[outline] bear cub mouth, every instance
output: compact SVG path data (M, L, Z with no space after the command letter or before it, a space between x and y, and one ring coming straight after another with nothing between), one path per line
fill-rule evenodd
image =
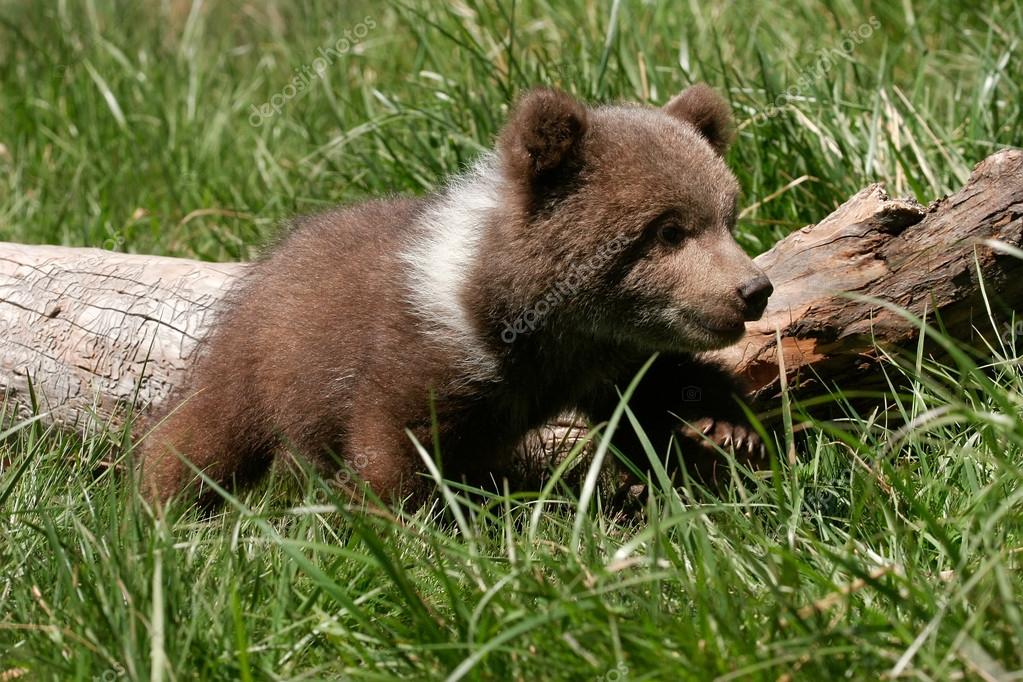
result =
M741 320L731 322L717 321L701 321L700 324L704 329L716 335L726 337L738 337L743 335L746 331L745 322Z

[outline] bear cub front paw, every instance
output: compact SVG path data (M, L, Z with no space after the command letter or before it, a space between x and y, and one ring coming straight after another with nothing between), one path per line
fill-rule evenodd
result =
M733 452L739 462L755 468L763 468L767 465L766 449L760 436L751 424L710 417L705 417L680 426L678 434L683 442L683 452L688 444L694 445L710 456L719 455L717 448Z

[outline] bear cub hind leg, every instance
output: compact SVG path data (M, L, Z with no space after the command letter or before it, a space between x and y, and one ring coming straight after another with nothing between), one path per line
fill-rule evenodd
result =
M259 479L268 469L273 458L274 442L247 412L237 408L243 404L241 395L232 395L236 386L222 385L218 388L212 387L168 401L170 410L152 417L144 426L149 433L142 445L141 458L141 479L145 496L151 501L164 502L184 490L202 486L201 479L183 460L187 460L217 484L228 489ZM213 495L204 493L203 498Z

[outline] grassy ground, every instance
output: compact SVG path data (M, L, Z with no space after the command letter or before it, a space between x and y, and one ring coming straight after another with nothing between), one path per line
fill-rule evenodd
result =
M1012 347L968 350L943 367L925 360L888 363L894 386L888 417L847 411L844 419L816 422L792 407L792 419L807 426L795 464L777 456L774 470L714 494L688 488L654 492L644 521L618 519L560 489L476 507L452 503L459 513L355 517L334 508L336 492L324 481L280 475L210 518L182 508L158 519L139 502L124 471L107 467L124 435L98 429L80 438L18 423L0 439L0 679L393 679L810 679L895 677L998 680L1023 678L1023 624L1020 569L1023 423L1017 354ZM1022 4L1017 0L878 3L837 0L776 3L557 2L388 4L226 0L215 2L0 1L0 239L221 259L249 257L286 215L386 192L427 192L489 145L513 94L532 83L554 83L588 98L662 102L691 81L706 80L729 94L741 131L729 160L746 192L740 239L753 253L825 213L871 180L925 201L955 189L983 156L1023 140ZM774 452L787 452L793 433L784 431Z

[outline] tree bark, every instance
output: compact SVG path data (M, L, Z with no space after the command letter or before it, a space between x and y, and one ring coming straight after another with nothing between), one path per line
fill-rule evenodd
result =
M25 417L36 409L49 420L73 428L83 428L90 420L119 425L130 407L158 404L182 378L194 358L197 342L210 328L217 303L246 266L238 263L213 264L182 259L124 254L92 249L0 243L0 392Z
M795 232L756 259L776 286L763 320L749 325L749 333L739 344L712 355L748 377L753 397L770 398L780 391L779 347L789 387L804 395L823 389L821 383L862 387L882 347L911 345L918 336L917 326L873 301L849 297L848 293L894 303L917 315L939 313L949 333L969 337L979 328L990 328L979 279L999 310L1017 310L1023 300L1022 261L991 248L988 239L1023 248L1023 150L1004 150L979 163L964 189L925 208L912 200L890 199L879 184L862 190L819 223ZM0 243L0 390L21 414L43 411L49 421L80 429L93 420L118 425L129 409L157 405L181 379L193 359L197 343L214 322L217 303L246 266L238 263L213 264L181 259L120 254L100 250ZM548 427L528 440L534 450L577 441L583 426L569 418Z
M911 346L919 337L918 327L899 313L878 303L882 301L933 321L937 314L947 332L958 339L1002 334L1013 311L1019 310L1023 301L1023 260L992 247L991 240L1019 249L1023 240L1023 150L1005 150L985 159L974 170L964 189L925 208L913 201L889 199L880 185L868 186L819 223L793 233L755 260L771 277L776 288L762 320L747 325L748 334L739 344L713 354L748 377L755 398L777 396L780 386L778 333L788 386L802 397L827 388L819 382L859 389L882 376L874 371L879 349ZM988 317L988 304L1001 319Z

